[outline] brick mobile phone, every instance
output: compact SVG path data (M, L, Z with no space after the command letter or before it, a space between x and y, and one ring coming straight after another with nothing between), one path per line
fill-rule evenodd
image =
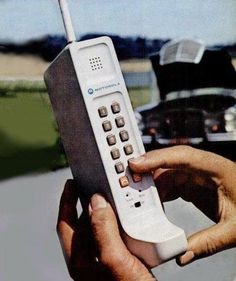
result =
M164 212L155 186L151 175L144 174L140 175L132 173L128 167L128 159L137 157L144 153L144 148L124 81L112 41L107 36L80 42L76 42L66 1L59 1L68 38L68 44L65 48L50 65L45 73L45 81L53 108L68 161L74 178L78 185L81 203L84 208L93 194L98 192L104 194L110 202L116 212L124 232L124 241L131 252L153 267L174 257L186 251L187 243L184 231L180 228L169 222Z

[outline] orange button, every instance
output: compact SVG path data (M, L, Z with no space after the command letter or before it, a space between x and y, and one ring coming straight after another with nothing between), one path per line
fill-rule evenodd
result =
M129 180L127 176L124 176L119 179L120 185L122 188L127 187L129 184Z

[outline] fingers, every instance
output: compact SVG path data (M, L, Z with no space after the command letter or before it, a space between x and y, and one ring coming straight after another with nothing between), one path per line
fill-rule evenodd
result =
M59 212L58 216L57 227L57 231L60 241L65 259L67 263L68 264L69 264L69 260L71 256L72 244L75 224L77 220L77 213L76 206L78 198L78 195L77 190L75 184L73 180L68 180L65 185L60 202Z
M64 221L64 222L68 223L72 227L77 219L77 212L76 207L78 199L78 193L75 182L72 180L68 180L65 185L64 190L62 194L60 202L58 218L58 222Z
M232 246L234 238L232 232L231 225L220 223L214 226L207 229L194 234L188 238L188 249L186 253L177 259L177 263L182 266L186 265L192 262L197 259L209 256L226 249Z
M89 210L91 218L91 222L92 230L98 249L99 255L99 260L105 265L111 268L120 264L124 261L126 257L130 255L120 236L118 226L115 215L109 203L99 194L95 194L92 198L89 206Z
M73 181L68 181L63 192L60 204L57 227L58 234L64 255L71 277L77 280L119 280L146 280L154 280L149 278L150 274L144 265L130 253L121 239L118 226L115 215L110 205L101 195L95 194L92 198L89 206L90 224L87 216L81 216L79 220L77 217L76 205L78 197L77 189ZM94 262L97 255L99 262ZM139 275L142 278L138 279ZM145 279L147 277L150 279Z
M92 232L98 248L98 256L99 260L111 273L115 280L128 280L132 281L145 280L153 281L155 279L153 277L144 265L134 256L129 252L121 238L118 226L115 215L109 203L99 194L95 194L91 199L91 202L89 207L89 211L91 219Z
M203 151L186 146L176 146L174 147L151 151L145 154L140 157L129 160L129 165L132 170L139 173L149 172L160 168L167 169L187 169L208 172L206 173L213 174L217 174L222 171L222 162L225 166L231 162L218 155L208 152Z

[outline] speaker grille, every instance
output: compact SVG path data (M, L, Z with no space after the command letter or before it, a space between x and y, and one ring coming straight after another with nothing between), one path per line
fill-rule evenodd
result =
M89 59L90 66L92 71L96 71L104 68L103 67L102 61L100 56L97 57L93 57Z

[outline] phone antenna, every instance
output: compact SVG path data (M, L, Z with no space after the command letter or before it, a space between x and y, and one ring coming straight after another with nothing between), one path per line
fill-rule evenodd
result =
M68 6L67 0L58 0L62 16L65 29L68 43L75 42L76 40L75 34L71 18Z

